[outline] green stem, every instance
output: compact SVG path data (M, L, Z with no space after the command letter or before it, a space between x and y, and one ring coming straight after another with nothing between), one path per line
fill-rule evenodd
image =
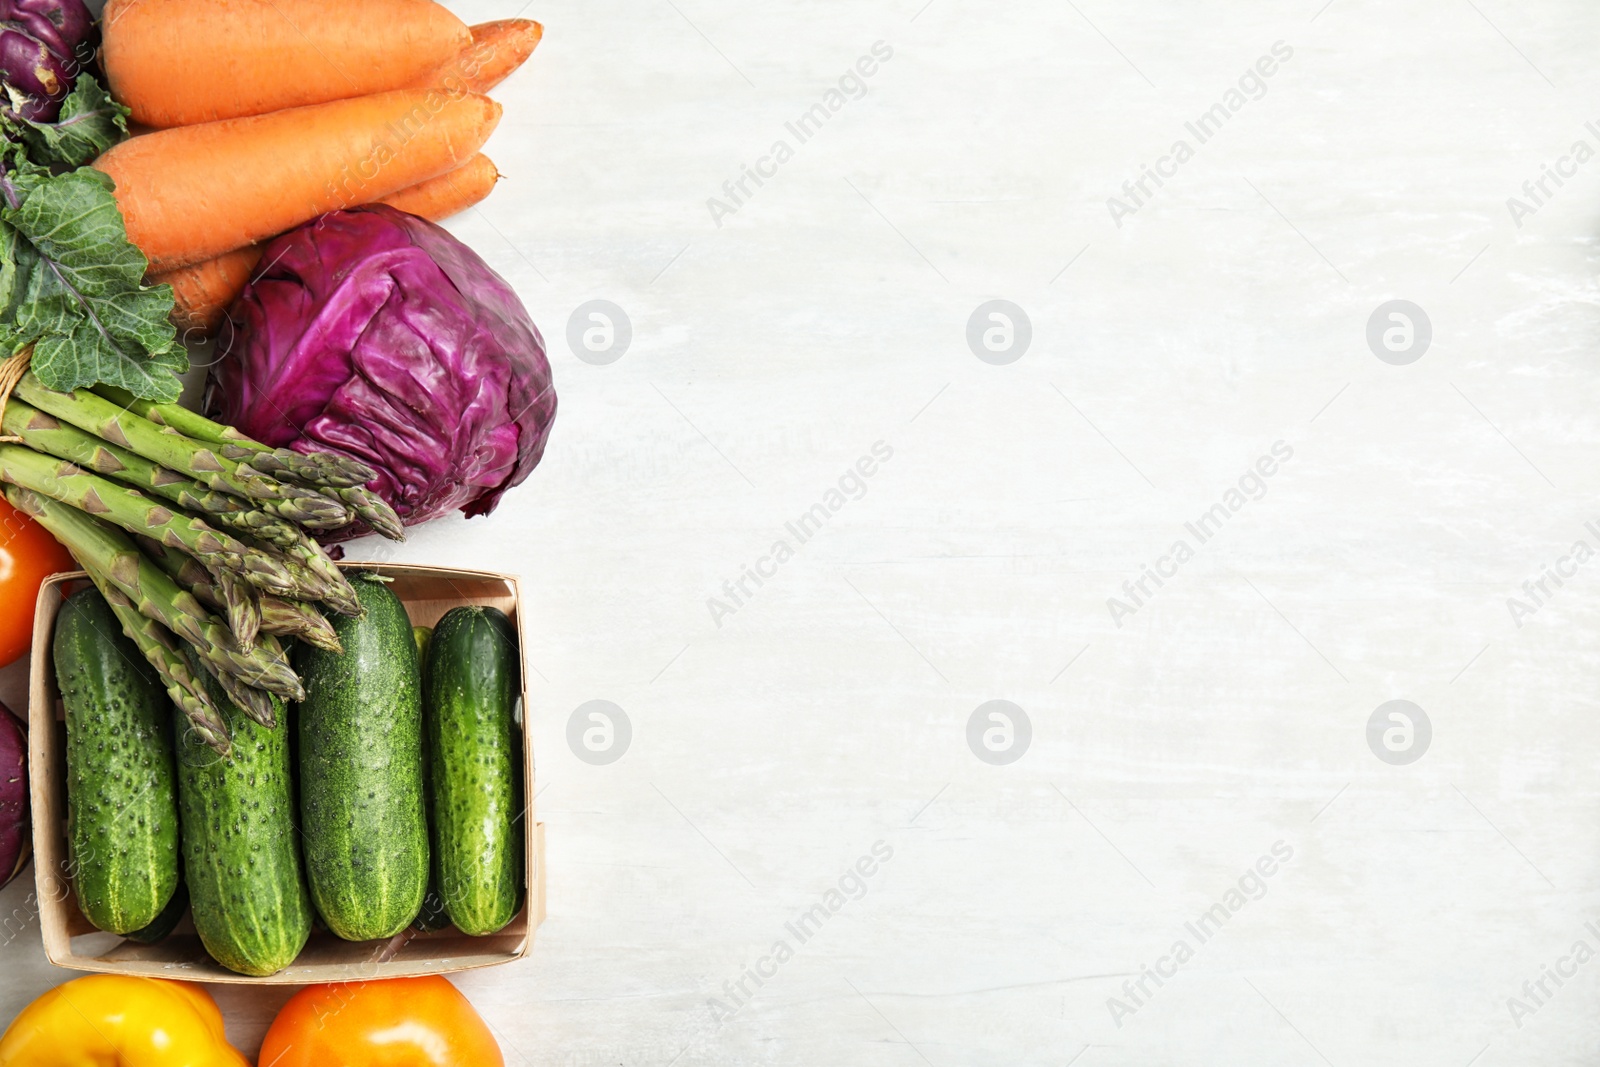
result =
M260 597L262 632L285 636L299 637L318 648L341 655L344 650L335 630L325 617L311 603L268 596Z
M55 459L20 445L0 444L0 480L30 489L108 521L132 533L144 535L194 556L209 568L219 571L233 571L274 592L292 592L293 584L287 572L269 556L187 514L147 498L138 491L87 472L69 462Z
M0 428L5 434L17 437L33 450L59 458L177 504L186 510L214 516L253 513L252 503L239 497L211 490L186 476L159 465L133 452L115 446L13 398L6 405ZM275 517L263 516L271 522L280 522Z
M348 517L342 504L307 488L287 485L264 476L247 465L221 455L215 447L159 425L86 389L68 393L48 389L31 372L24 374L15 387L15 395L27 403L100 438L134 452L158 464L187 475L214 490L272 504L275 514L306 524L342 524Z
M90 576L116 615L124 630L162 679L170 699L183 713L198 737L225 759L230 752L230 739L226 724L169 631L142 615L125 595L98 572L90 570Z
M249 463L259 472L310 487L341 487L362 485L376 478L376 472L353 458L326 452L300 453L284 448L273 448L250 438L234 428L217 422L175 403L161 403L136 397L124 390L108 385L98 385L94 390L104 397L159 425L167 426L193 439L215 445L228 458Z
M7 499L16 507L36 519L68 549L85 569L102 575L131 601L141 615L156 621L192 645L197 655L209 665L234 675L249 684L293 700L304 699L304 689L277 640L267 636L252 653L242 650L230 631L195 598L138 551L133 542L119 530L83 512L39 493L12 486L6 490Z

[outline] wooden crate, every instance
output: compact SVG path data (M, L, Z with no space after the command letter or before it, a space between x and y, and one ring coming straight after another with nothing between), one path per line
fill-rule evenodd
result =
M268 977L245 977L219 966L205 951L187 916L173 935L156 945L144 945L95 929L80 912L68 877L70 860L66 826L64 714L56 684L51 651L56 615L72 584L85 576L77 572L53 576L42 587L36 605L29 699L29 764L36 885L44 947L50 962L68 969L223 983L256 984L301 984L446 973L503 963L526 956L545 913L544 828L534 814L534 761L529 730L523 728L527 894L524 907L506 928L491 936L469 937L452 928L425 934L409 929L387 941L347 942L324 930L315 930L294 964ZM433 626L450 608L471 604L497 607L509 614L521 644L524 625L517 579L510 575L414 565L342 563L343 569L374 571L394 579L391 587L404 604L413 625ZM524 715L529 707L525 680L522 691Z

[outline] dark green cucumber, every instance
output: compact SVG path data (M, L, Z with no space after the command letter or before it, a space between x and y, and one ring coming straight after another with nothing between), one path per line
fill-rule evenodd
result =
M185 885L181 881L167 904L152 922L145 927L125 935L127 939L145 944L156 944L170 936L188 909L189 897Z
M121 935L146 927L163 911L179 885L178 824L169 721L171 708L162 683L134 644L126 638L113 612L96 590L88 588L67 599L58 616L53 644L54 671L65 708L68 827L72 879L81 912L97 928Z
M468 935L487 935L504 927L517 912L523 862L517 785L520 757L513 718L519 690L520 657L515 633L506 615L493 607L454 608L436 625L429 648L425 710L437 883L452 924Z
M310 933L310 904L301 867L295 821L287 718L283 704L273 697L279 726L269 729L254 722L234 705L209 674L204 674L207 690L233 737L230 756L224 760L177 721L179 806L185 874L196 931L208 953L227 969L249 976L268 976L289 965L305 945Z
M345 651L340 655L301 644L297 662L307 693L298 715L301 810L306 869L312 901L330 930L347 941L388 938L408 926L420 911L427 883L429 855L424 809L420 677L417 647L403 606L382 578L356 573L350 579L365 613L358 619L336 616L331 620Z
M414 923L414 928L423 933L433 932L447 927L450 923L437 883L437 850L430 849L431 854L428 883L421 909ZM432 634L432 627L414 626L413 635L417 646L422 673L423 693L426 701L428 652ZM423 734L423 752L425 781L429 764L428 735L425 723ZM433 839L432 808L431 803L425 805L430 845ZM423 710L426 716L426 703Z

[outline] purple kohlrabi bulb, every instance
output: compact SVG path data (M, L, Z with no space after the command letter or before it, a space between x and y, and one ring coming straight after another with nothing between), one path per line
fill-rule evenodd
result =
M37 39L63 60L76 58L80 66L88 64L98 43L94 18L82 0L0 0L0 23L22 31Z
M0 0L0 81L24 98L17 109L25 119L53 122L59 114L61 102L71 90L78 74L92 62L98 38L93 18L82 0ZM9 108L14 102L8 99L0 102Z

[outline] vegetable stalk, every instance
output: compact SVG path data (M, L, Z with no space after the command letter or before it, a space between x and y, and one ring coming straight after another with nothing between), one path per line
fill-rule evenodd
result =
M313 605L304 601L265 594L252 596L258 632L283 637L298 637L324 650L342 654L343 647L332 625ZM227 595L220 582L196 561L180 552L153 542L142 542L152 558L182 586L192 592L203 604L218 610L229 611Z
M357 516L376 532L390 540L401 541L405 539L403 524L390 506L380 496L363 486L328 489L328 493L338 498L350 507Z
M104 397L159 425L167 426L195 440L215 445L228 458L247 462L260 473L310 487L350 487L363 485L375 478L377 473L353 458L326 452L303 454L284 448L275 449L249 438L233 428L216 422L179 404L163 403L142 399L116 387L101 385L94 389Z
M264 595L259 599L262 632L283 636L297 637L320 649L338 654L343 654L343 646L333 626L313 605L306 602Z
M276 560L225 533L217 531L201 520L157 503L134 490L85 471L69 462L56 460L24 446L0 444L0 480L29 489L109 521L133 533L145 535L190 554L210 568L236 572L254 584L278 593L292 592L295 587L292 578Z
M289 664L280 644L269 636L254 651L245 653L226 626L140 552L127 536L92 516L37 492L8 487L7 498L17 508L35 518L64 544L88 571L101 574L133 603L141 614L156 621L191 644L203 663L252 685L296 701L304 698L304 687Z
M274 449L246 437L238 431L179 405L142 399L112 386L97 386L95 391L105 398L158 425L168 427L195 440L215 447L224 457L246 463L252 470L306 487L323 490L325 495L343 502L374 531L391 540L404 541L404 525L387 502L364 486L378 476L371 468L355 459L330 452L299 453L289 449Z
M140 613L130 600L103 575L90 569L90 577L116 615L123 629L163 680L169 697L185 716L198 737L220 755L226 757L230 750L230 738L226 725L170 633L158 623Z
M207 517L214 523L277 543L293 543L304 536L290 521L257 509L250 500L209 488L180 473L153 462L136 453L107 442L75 426L62 422L14 397L7 402L0 426L5 434L16 437L33 450L65 460Z
M205 606L228 612L231 625L243 644L253 644L260 633L284 636L300 636L320 647L342 652L342 647L332 626L309 605L270 596L258 596L250 589L230 588L231 579L224 575L213 575L196 561L181 552L145 538L140 538L141 545L156 564ZM271 696L263 690L246 685L229 674L209 670L229 699L255 721L270 728L276 724L276 706ZM249 642L245 641L241 626L250 633ZM240 612L248 616L241 621Z
M138 542L152 561L203 604L226 613L230 628L243 649L248 651L254 648L260 628L261 619L258 594L230 572L209 570L197 560L180 550L140 535Z
M223 756L229 750L229 735L224 721L180 651L170 631L140 611L117 584L111 581L104 571L82 555L79 560L120 621L125 632L160 676L169 696L190 722L198 735ZM78 524L71 521L72 510L30 490L8 485L5 496L15 508L32 516L66 544ZM83 516L85 524L98 525L93 519Z
M301 533L291 544L270 547L257 542L254 546L263 551L277 551L279 561L299 585L302 591L288 596L298 599L323 602L339 614L358 618L363 612L359 599L350 583L319 543Z
M216 450L122 408L101 396L85 390L66 393L46 388L31 371L18 382L14 394L27 403L100 438L130 450L158 464L187 475L214 490L254 500L263 509L312 529L333 529L346 523L348 515L342 503L309 489L284 484L260 474L247 465L220 455Z

